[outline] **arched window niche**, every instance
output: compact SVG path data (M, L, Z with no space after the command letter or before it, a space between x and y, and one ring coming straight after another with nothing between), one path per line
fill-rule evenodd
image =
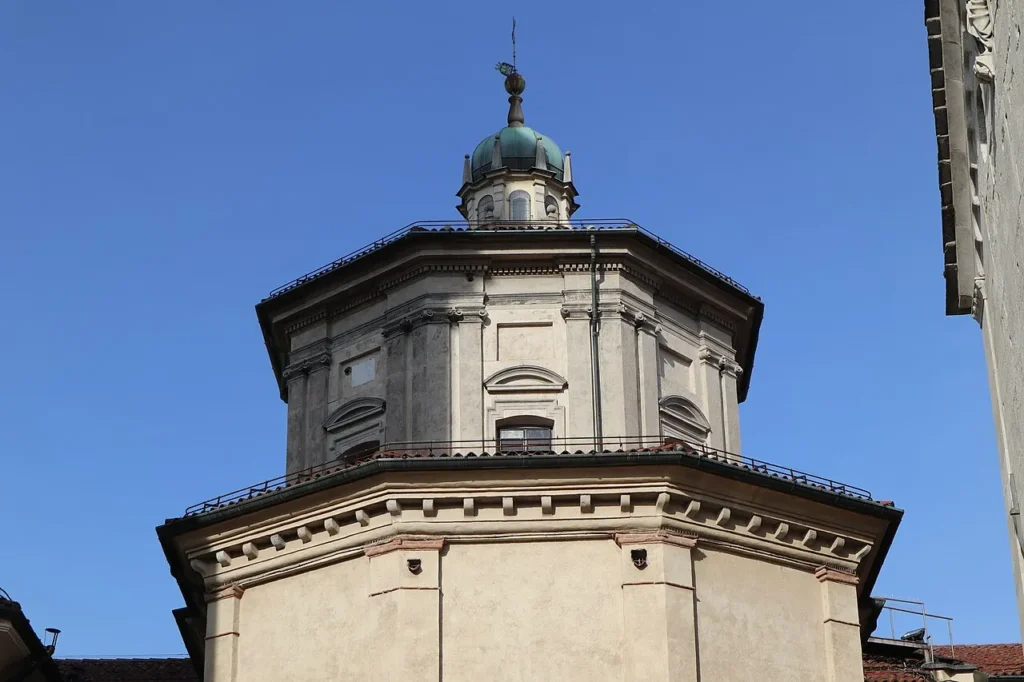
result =
M559 208L557 199L550 194L545 197L544 209L545 207L545 219L556 221L559 220Z
M479 200L477 207L477 216L478 222L483 223L489 222L494 220L494 201L491 195L484 195Z
M378 449L383 436L386 405L384 400L372 397L364 397L348 401L332 412L323 425L328 434L328 450L333 457L347 459L358 457Z
M528 192L521 190L515 190L509 196L510 220L515 221L527 221L531 220L531 205L530 196Z
M699 408L689 399L679 395L671 395L662 398L659 405L661 433L662 437L681 440L685 442L702 445L707 443L711 430L710 423Z

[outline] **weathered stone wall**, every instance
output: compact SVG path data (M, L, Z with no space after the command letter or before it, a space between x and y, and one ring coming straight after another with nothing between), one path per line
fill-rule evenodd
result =
M550 267L501 269L470 279L461 274L442 273L422 275L345 314L296 331L291 338L288 377L288 472L293 472L338 458L374 442L472 441L493 448L499 421L527 415L551 424L553 437L588 439L594 435L591 359L590 273ZM624 437L672 435L739 453L737 372L731 332L711 319L664 299L620 270L602 271L599 286L600 331L598 347L603 435L615 442Z
M1009 489L1011 473L1017 503L1024 501L1024 346L1024 166L1024 48L1020 34L1024 28L1024 4L1005 1L989 3L994 21L993 48L994 79L987 94L990 108L984 124L988 134L978 134L989 146L977 159L982 220L983 269L985 302L981 321L986 350L997 438L1008 508L1015 503ZM1008 519L1019 604L1024 604L1024 556L1012 519ZM1024 612L1021 608L1021 624L1024 629Z

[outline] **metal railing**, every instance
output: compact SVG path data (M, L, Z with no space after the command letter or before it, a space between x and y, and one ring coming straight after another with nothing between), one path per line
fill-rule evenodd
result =
M570 456L574 455L599 457L624 454L634 456L639 460L646 456L668 453L677 453L700 460L709 460L801 486L868 501L872 500L871 492L861 488L784 466L719 450L706 446L658 436L630 436L626 437L605 437L600 444L593 438L552 438L549 443L532 443L528 450L503 449L495 440L399 442L385 444L373 451L351 459L331 461L289 474L271 479L215 497L187 508L184 515L191 516L201 514L243 502L316 480L370 461L380 459L531 457Z
M658 247L665 249L749 295L749 290L725 274L646 229L627 219L571 219L564 221L546 221L542 220L520 221L498 220L483 224L466 221L417 221L386 235L363 247L299 277L271 291L265 300L277 297L303 284L371 254L390 244L416 232L485 232L490 233L534 231L632 231L644 235L657 243Z
M953 642L952 623L953 618L927 612L924 602L890 597L880 597L885 603L881 610L888 612L890 628L890 639L900 641L911 641L918 642L923 646L929 647L930 652L935 645L928 631L929 618L944 621L947 627L948 643L951 658L955 658L955 650ZM896 613L910 614L921 619L922 626L920 639L907 640L905 635L897 638L896 631ZM889 602L909 605L916 608L906 608L895 606L890 606Z

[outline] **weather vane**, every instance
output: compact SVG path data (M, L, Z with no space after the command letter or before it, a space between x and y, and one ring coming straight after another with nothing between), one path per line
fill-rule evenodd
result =
M495 68L503 75L507 77L517 73L516 60L516 40L515 36L516 22L513 16L511 37L512 39L512 50L513 62L510 64L506 62L499 62Z

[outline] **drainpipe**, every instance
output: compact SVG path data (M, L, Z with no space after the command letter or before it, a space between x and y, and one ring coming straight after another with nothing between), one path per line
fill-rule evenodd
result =
M593 414L595 445L595 450L601 450L603 437L602 431L599 356L598 344L599 334L597 268L597 256L596 235L590 234L591 256L591 286L592 300L590 325L591 329L591 351Z

